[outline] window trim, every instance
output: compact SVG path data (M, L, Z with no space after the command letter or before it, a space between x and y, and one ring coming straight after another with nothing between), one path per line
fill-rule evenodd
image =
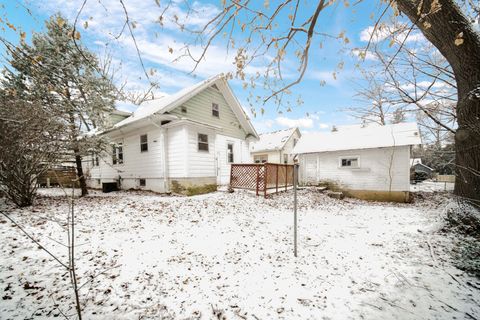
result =
M143 134L141 135L140 136L140 151L141 153L146 152L148 152L148 134ZM145 142L142 142L142 137L146 137L145 140ZM144 151L143 148L144 144L146 147L146 148Z
M268 154L262 154L258 155L254 155L254 164L255 163L259 164L264 163L268 163ZM265 161L261 160L263 159L257 160L255 159L256 157L259 158L265 158Z
M115 165L122 165L124 164L123 149L123 143L116 143L118 144L113 144L112 160L112 164Z
M235 159L235 154L234 150L235 146L234 142L227 142L227 163L229 164L234 163ZM230 161L230 154L231 156L231 160L233 161ZM230 150L230 145L231 147L231 153Z
M340 156L338 162L338 167L344 169L357 169L361 167L360 156L356 155L352 155L350 156ZM353 160L354 158L357 162L357 165L355 166L343 166L342 164L343 160Z
M218 118L219 118L219 104L217 103L212 103L212 116Z
M200 152L205 152L209 153L209 143L208 134L198 133L197 134L197 151ZM204 149L200 149L200 144L205 145L206 145L206 150ZM204 136L206 137L206 141L201 141L200 137L202 136Z
M95 152L93 153L92 154L92 167L98 167L99 165L99 157L97 153Z

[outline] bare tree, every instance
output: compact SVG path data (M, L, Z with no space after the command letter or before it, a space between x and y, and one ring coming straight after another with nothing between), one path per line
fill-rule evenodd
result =
M37 186L37 178L49 168L58 158L58 152L62 149L59 140L61 126L38 102L28 103L18 98L15 93L0 89L0 134L1 138L0 143L0 190L13 202L20 207L32 205L35 197Z
M322 12L336 1L320 0L314 4L288 0L281 1L270 7L270 2L265 2L264 8L251 1L223 1L220 12L200 30L192 30L198 35L198 42L203 43L203 49L199 55L195 55L186 47L185 52L197 65L201 63L207 51L214 41L224 35L228 48L237 50L235 61L237 67L236 76L246 80L246 68L253 60L268 56L272 57L262 75L258 73L249 79L252 84L262 76L267 79L266 86L272 92L263 99L264 103L273 98L277 103L281 102L283 95L290 92L291 88L302 81L308 65L314 37L332 37L346 41L344 34L333 36L319 32ZM480 204L480 34L473 29L472 17L478 17L478 5L472 2L448 0L396 0L388 3L379 20L391 9L394 14L401 14L408 18L410 24L404 38L407 38L416 27L447 61L451 69L457 91L456 97L458 101L456 112L458 127L455 133L457 179L455 186L455 194ZM292 81L283 81L282 72L288 50L298 57L297 77ZM243 41L233 39L234 30L240 29L246 35ZM180 27L185 31L186 25L176 19ZM388 67L396 57L395 53L391 60L386 62ZM401 83L393 73L392 80L397 83ZM404 39L399 48L403 47ZM418 108L423 107L417 102Z

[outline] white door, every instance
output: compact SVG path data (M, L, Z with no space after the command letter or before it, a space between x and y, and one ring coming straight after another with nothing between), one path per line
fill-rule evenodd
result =
M305 166L304 171L305 183L308 184L316 184L318 181L318 159L317 155L313 154L307 154L309 155L305 155L305 160L304 164Z

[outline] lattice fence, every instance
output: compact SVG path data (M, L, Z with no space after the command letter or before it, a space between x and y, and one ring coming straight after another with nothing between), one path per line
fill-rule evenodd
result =
M293 186L293 174L294 166L282 164L265 163L263 164L231 164L230 187L235 188L255 190L258 196L262 192L266 198L268 190L276 192L283 190L287 190L288 186Z

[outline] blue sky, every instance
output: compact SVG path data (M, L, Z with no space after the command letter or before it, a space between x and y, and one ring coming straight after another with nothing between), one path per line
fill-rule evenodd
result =
M355 65L369 62L362 62L352 53L352 49L366 47L365 32L375 23L371 18L372 12L376 17L384 7L375 7L371 1L364 1L354 6L346 2L338 2L320 15L317 31L326 33L336 36L343 32L349 40L347 45L343 40L327 39L320 45L322 38L318 36L312 45L309 66L302 83L293 88L292 102L299 94L304 102L303 105L293 107L291 112L278 113L278 107L271 103L265 105L265 113L262 117L259 113L252 121L259 132L271 131L297 125L304 131L326 130L333 125L351 124L357 121L341 110L359 104L354 97L356 88L361 82L361 76ZM165 20L163 28L156 21L163 8L155 6L155 0L124 0L131 18L135 25L133 30L147 68L156 70L152 78L159 82L161 92L172 93L184 87L213 75L234 70L232 62L233 56L232 49L227 53L225 44L220 40L215 43L193 76L189 74L193 66L193 62L186 58L173 62L180 52L184 42L192 42L192 35L181 31L169 20ZM79 19L83 44L101 56L108 50L112 55L113 61L118 68L117 77L118 83L127 82L126 88L133 91L148 88L131 38L126 34L115 40L123 25L124 15L118 0L90 0L86 5ZM59 11L72 22L83 1L77 0L19 1L4 1L1 16L19 29L15 32L7 27L0 31L2 36L13 42L18 42L20 30L26 32L28 41L30 33L44 30L44 21L51 15ZM186 21L187 27L194 29L202 25L218 10L220 1L199 1L192 3L201 14L190 16ZM247 106L247 98L250 93L255 96L266 94L262 89L243 89L241 81L233 79L229 82L242 105ZM295 77L294 59L286 59L287 79ZM170 19L175 14L182 19L183 8L173 0ZM305 4L299 15L305 18L311 11L312 5ZM232 36L238 43L246 36L237 30ZM254 63L253 68L262 68L262 61L258 60ZM342 70L337 70L340 62L344 63ZM88 21L88 29L83 27L84 21ZM31 15L27 13L25 6L31 11ZM169 53L169 48L173 48L173 53ZM336 79L331 75L336 72ZM286 18L279 23L287 22ZM263 1L259 3L263 7Z

